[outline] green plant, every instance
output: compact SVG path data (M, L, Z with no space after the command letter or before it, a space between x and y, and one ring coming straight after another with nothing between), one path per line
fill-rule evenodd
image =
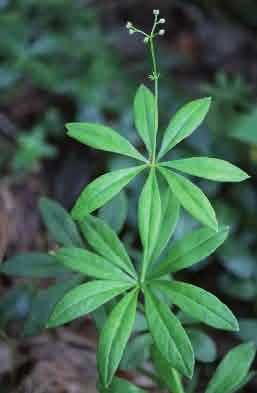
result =
M159 11L154 9L154 24L150 34L145 33L128 22L127 26L131 34L137 33L143 35L145 43L149 45L153 63L153 71L150 77L154 84L154 94L142 84L138 90L134 102L134 111L136 128L148 151L148 158L144 157L130 142L109 127L88 123L67 123L68 135L91 147L120 154L142 162L143 164L110 172L101 176L88 185L78 199L71 213L72 218L78 221L80 229L90 249L86 249L75 224L59 205L47 200L42 200L41 209L45 223L54 239L63 246L52 255L42 254L15 257L5 263L3 270L6 274L40 277L66 275L71 271L79 274L59 284L62 290L50 289L36 299L32 311L33 320L43 304L48 303L40 325L41 329L47 323L48 328L65 324L87 313L92 313L100 330L100 336L97 353L97 360L100 377L98 387L101 392L144 392L129 383L114 376L121 361L125 364L124 356L126 347L132 332L139 329L137 319L139 314L147 334L142 341L153 346L153 356L157 369L165 369L161 364L167 364L177 382L179 393L184 393L180 375L192 377L194 369L194 353L190 340L179 319L171 309L172 303L197 320L215 328L231 331L238 331L238 323L232 312L222 302L209 292L190 284L170 279L170 274L198 263L217 249L225 240L228 234L228 227L218 225L214 210L204 193L187 178L177 173L179 171L209 180L239 182L249 177L244 171L225 161L207 157L195 157L169 161L160 161L168 152L192 133L204 119L210 106L210 97L194 100L180 109L171 120L165 132L157 154L158 112L158 90L159 74L157 68L154 43L156 37L164 34L163 28L157 32L158 26L165 22L164 18L159 19ZM91 214L116 195L139 174L149 172L138 202L138 225L143 251L143 256L139 266L135 266L115 232L101 219ZM165 250L176 225L181 206L204 226L191 232ZM242 379L247 373L247 366L242 372ZM229 385L226 393L232 393ZM101 307L100 317L96 311ZM85 281L85 277L94 279ZM67 285L74 289L68 290Z
M204 392L207 393L235 393L241 389L256 376L256 372L249 372L250 368L255 356L256 350L253 344L249 343L246 344L242 344L229 351L219 365L213 374ZM154 349L152 356L156 371L160 386L167 388L170 393L193 393L198 385L198 378L190 383L185 391L182 385L179 374L169 366L158 351ZM104 393L107 391L103 390L102 392Z

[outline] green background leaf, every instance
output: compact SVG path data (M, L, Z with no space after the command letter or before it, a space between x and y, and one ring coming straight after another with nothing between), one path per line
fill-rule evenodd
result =
M5 262L1 269L2 272L10 276L29 277L36 278L40 278L55 277L60 275L67 274L68 270L61 266L55 256L45 253L35 252L31 252L22 254L12 257Z
M66 210L57 202L45 197L40 199L39 206L40 211L45 225L52 239L58 243L64 246L82 246L83 244L82 240L75 224L71 218Z
M192 344L196 359L197 360L201 362L208 363L214 362L216 359L217 352L215 343L206 333L199 329L193 328L187 329L186 330L186 331L190 340Z

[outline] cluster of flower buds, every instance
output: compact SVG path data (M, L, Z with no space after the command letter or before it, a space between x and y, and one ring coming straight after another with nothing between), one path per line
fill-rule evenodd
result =
M160 12L158 9L154 9L153 12L155 18L154 23L154 25L151 34L149 35L138 29L130 22L127 22L126 27L131 35L135 33L143 34L145 36L143 42L147 44L151 38L153 38L158 35L162 36L165 34L165 30L164 29L160 29L158 33L155 32L156 26L160 24L164 24L165 23L165 19L163 18L158 19Z
M161 24L163 24L167 21L163 18L160 18L159 21L157 17L159 16L160 12L158 9L154 9L153 12L154 15L156 19L156 25ZM165 34L165 30L164 29L160 29L158 33L158 35L164 36L163 35Z

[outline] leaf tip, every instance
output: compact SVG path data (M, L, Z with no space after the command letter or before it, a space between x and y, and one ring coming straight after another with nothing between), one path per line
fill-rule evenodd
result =
M82 215L81 215L76 207L76 204L72 209L70 213L71 218L76 221L83 218Z

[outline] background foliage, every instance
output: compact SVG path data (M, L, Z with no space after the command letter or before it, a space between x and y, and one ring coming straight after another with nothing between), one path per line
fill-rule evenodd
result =
M1 64L0 69L0 197L3 202L3 217L7 217L9 226L7 239L7 224L0 228L0 257L7 258L22 252L51 250L61 240L53 237L54 229L48 226L48 236L39 221L39 208L44 222L47 210L53 209L53 217L63 217L64 212L61 207L48 200L41 200L37 210L36 203L38 196L47 194L70 209L85 183L106 171L130 166L130 158L110 157L81 148L66 137L63 123L74 121L89 121L110 124L141 150L142 146L134 130L132 115L132 100L135 88L140 81L146 83L147 63L143 45L128 39L124 27L127 18L147 25L152 8L156 8L155 1L143 6L140 1L93 1L77 2L69 0L45 1L39 5L32 0L0 1ZM257 343L257 248L257 230L255 217L257 203L256 174L257 157L256 60L255 32L257 25L257 14L255 1L247 0L247 8L244 1L205 2L199 1L173 2L157 4L168 21L166 40L160 49L160 97L163 116L160 123L165 125L170 114L190 98L211 95L214 100L207 122L166 160L193 155L208 155L225 159L238 165L251 175L251 180L239 185L220 184L199 180L198 184L214 203L220 223L231 226L230 239L207 261L180 273L179 278L197 284L219 295L233 310L239 319L241 330L234 338L237 343L250 340ZM13 321L27 318L23 330L25 335L38 333L43 326L48 310L43 311L36 323L30 317L32 309L40 309L48 290L55 299L78 282L55 283L46 289L43 272L40 278L33 281L25 278L18 282L1 278L1 330L13 332ZM140 175L129 186L98 212L99 216L105 219L124 241L131 257L137 260L141 257L138 245L135 216L138 193L144 183L144 177ZM204 362L213 363L220 354L217 350L224 337L214 337L185 315L181 314L193 344L200 367L200 375L208 375L213 365L201 366ZM135 369L143 359L149 358L149 337L144 334L136 334L121 364L124 370ZM183 214L175 230L175 240L179 239L197 225L190 215ZM138 332L144 332L144 323L138 315ZM68 242L66 235L58 232L64 244ZM30 239L20 235L24 231L29 232ZM105 315L95 315L96 322ZM74 234L77 242L82 241Z

